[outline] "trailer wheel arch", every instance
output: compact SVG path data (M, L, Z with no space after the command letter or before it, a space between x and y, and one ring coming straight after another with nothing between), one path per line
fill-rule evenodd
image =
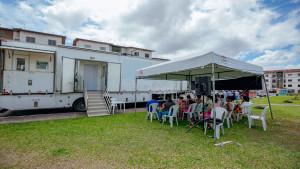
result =
M83 97L76 99L73 103L72 105L72 109L77 112L85 112L86 110L85 102Z

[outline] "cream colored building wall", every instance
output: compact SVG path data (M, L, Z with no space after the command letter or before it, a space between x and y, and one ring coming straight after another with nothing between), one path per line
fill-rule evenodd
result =
M55 62L54 55L52 54L42 53L30 52L29 59L29 71L42 72L55 72L53 71L54 69L54 60ZM36 68L37 64L37 61L48 62L48 69L38 69Z
M14 31L13 34L13 40L19 39L20 41L20 32L18 32Z
M27 56L29 61L28 63L29 65L28 71L43 72L53 72L54 70L54 55L52 54L39 53L35 52L31 52L12 50L5 50L5 70L16 70L16 68L13 68L13 62L17 56ZM36 69L36 63L38 61L44 61L48 62L48 70L40 69ZM51 56L51 60L50 62L50 58ZM10 55L8 53L9 51Z
M48 40L56 40L56 44L62 44L62 38L60 37L48 35L40 34L36 33L28 32L21 31L20 34L20 41L22 42L26 42L26 38L27 36L32 37L36 38L35 39L35 43L38 44L48 45Z
M300 81L297 79L300 79L300 76L297 74L300 74L300 72L292 72L290 73L284 73L284 77L286 81L285 84L286 85L285 88L290 89L292 89L296 91L296 93L299 89L300 91L300 87L297 85L300 85ZM292 85L292 87L288 87L288 85ZM290 80L289 79L293 81L291 82L287 81ZM288 75L291 74L291 76Z
M95 42L81 41L80 40L76 42L76 46L79 47L84 48L85 45L91 45L91 49L98 50L100 50L100 47L104 47L107 49L104 51L109 51L110 48L108 44L98 43Z
M139 52L139 56L137 57L145 58L145 55L146 53L149 54L149 59L152 59L152 52L151 51L147 51L138 49L131 48L127 48L127 53L130 57L131 53L133 57L134 56L134 52Z

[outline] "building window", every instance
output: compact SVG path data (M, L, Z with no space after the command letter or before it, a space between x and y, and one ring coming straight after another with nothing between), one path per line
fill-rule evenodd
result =
M292 79L288 79L288 82L292 82Z
M145 56L145 58L149 58L150 57L149 54L146 53Z
M121 52L121 48L120 47L112 46L112 52Z
M286 79L284 79L284 83L286 83Z
M272 80L272 83L276 83L276 81L274 80Z
M139 52L134 52L134 56L139 56Z
M283 86L286 87L286 85Z
M269 86L269 84L265 84L267 85L268 88Z
M106 51L106 47L100 47L100 50L102 50Z
M265 75L265 77L268 77L268 75Z
M91 49L91 45L86 45L85 43L84 48L86 48Z
M299 87L300 87L299 83L298 86Z
M291 83L290 85L289 83L288 87L292 87Z
M272 75L273 78L277 77L275 76L277 75Z
M298 79L298 83L300 80L300 79Z
M16 41L20 41L20 39L13 39Z
M292 74L288 74L289 77L293 75Z
M35 43L35 38L33 37L28 37L27 35L26 40L26 42L33 43Z
M300 76L300 73L298 73L298 76Z
M48 43L48 45L55 46L56 46L56 40L50 40L49 38Z
M48 68L48 62L42 61L37 61L36 64L37 62L36 67L36 69L43 69L47 70Z
M269 82L269 79L266 79L266 82Z
M25 66L25 58L17 58L17 66L16 70L21 71L25 71L26 67Z

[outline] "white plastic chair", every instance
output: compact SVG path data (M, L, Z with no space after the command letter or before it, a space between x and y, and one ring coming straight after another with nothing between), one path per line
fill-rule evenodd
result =
M265 117L267 111L269 107L268 105L266 108L264 108L260 115L261 116L255 116L253 115L249 116L249 127L250 129L253 124L254 126L254 119L260 120L262 121L263 129L265 132L267 128L267 125Z
M149 105L149 111L147 111L147 118L149 115L152 123L153 114L157 116L155 117L158 118L157 107L158 107L158 103L153 103Z
M229 111L228 113L228 110L225 118L227 122L227 127L230 128L230 121L232 126L233 126L232 113L234 111Z
M193 115L195 112L195 110L197 103L194 103L190 105L187 112L183 111L183 118L181 119L183 119L185 114L187 114L188 121L190 121L193 116Z
M215 107L216 113L216 119L218 119L222 121L217 123L215 129L216 127L216 138L219 139L220 137L220 129L222 129L223 136L224 134L224 125L223 127L224 120L227 114L227 110L221 107L217 107L216 109ZM214 112L214 108L211 112L211 119L210 117L211 121L210 122L206 121L205 122L204 126L205 130L204 134L206 135L207 125L210 124L214 124L213 122Z
M113 112L114 115L115 109L118 109L118 108L117 104L113 103L117 101L117 98L111 98L111 105ZM118 110L116 110L116 111L117 111Z
M200 121L200 115L202 112L203 108L203 104L201 103L199 105L198 103L197 110L195 106L195 111L195 113L194 111L195 117L196 119L196 115Z
M252 105L254 104L251 104L251 105L243 107L242 109L242 113L237 113L237 121L242 120L243 115L244 116L247 116L248 118L248 122L249 120L249 116L252 115Z
M178 122L177 115L179 108L179 106L177 105L172 105L174 106L170 107L168 115L163 115L162 120L163 118L163 123L165 122L167 117L169 118L169 122L171 127L173 127L173 120L175 119L178 127ZM172 112L172 116L171 114Z

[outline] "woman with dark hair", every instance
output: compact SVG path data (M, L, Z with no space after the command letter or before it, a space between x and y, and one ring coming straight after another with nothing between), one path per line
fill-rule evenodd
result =
M213 104L211 103L205 112L204 111L204 117L209 117L207 118L211 117L211 111L213 108ZM217 97L216 96L215 99L215 107L222 107L217 103L218 101ZM200 113L200 117L203 118L203 115L201 114Z
M161 109L158 114L159 122L162 123L162 116L164 115L168 115L169 111L170 108L174 105L176 104L170 99L172 98L167 98L166 102L163 104Z
M249 97L247 96L242 96L241 99L242 99L242 103L237 105L237 109L233 111L232 117L233 115L233 119L234 121L238 120L236 118L236 114L238 113L242 113L242 109L245 107L251 106L253 103L251 102Z

